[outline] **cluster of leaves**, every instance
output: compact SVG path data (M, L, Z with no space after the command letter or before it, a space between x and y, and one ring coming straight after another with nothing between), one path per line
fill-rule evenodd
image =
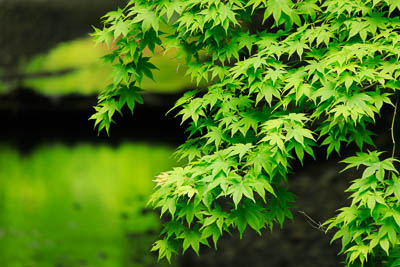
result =
M365 144L373 145L368 125L373 123L382 106L391 103L390 97L399 88L400 20L396 15L400 8L398 1L388 0L303 0L299 1L283 0L190 0L186 1L175 0L131 1L125 8L110 12L104 18L104 28L93 33L97 41L112 46L114 51L103 58L114 65L114 82L101 93L94 118L99 129L108 129L115 111L120 112L126 104L133 112L135 102L141 103L140 86L143 76L152 77L152 71L156 68L142 52L147 48L154 52L156 45L165 50L178 49L177 56L184 59L188 68L187 74L196 82L206 81L210 84L205 92L195 91L187 92L172 109L180 108L179 114L187 127L188 139L176 152L179 157L188 160L187 166L162 173L157 179L157 187L150 201L151 206L158 208L168 221L165 225L162 239L156 242L152 250L158 250L160 257L170 259L173 254L190 247L198 253L200 244L208 245L211 238L215 244L223 233L238 229L241 235L248 225L259 233L262 228L272 229L275 223L282 225L286 218L291 218L292 194L287 190L288 176L293 160L302 160L305 154L313 155L313 146L327 146L327 155L353 142L362 150Z
M349 266L364 266L362 265L374 266L382 264L385 266L400 266L400 179L397 172L392 163L397 160L390 158L381 161L379 158L380 153L375 151L367 153L358 153L357 156L347 158L343 161L349 165L344 169L354 167L365 166L362 177L354 180L347 191L352 193L351 196L352 201L351 205L340 209L340 214L324 223L330 226L326 229L337 228L338 230L332 240L332 242L338 238L342 238L342 248L341 253L346 253L346 264Z

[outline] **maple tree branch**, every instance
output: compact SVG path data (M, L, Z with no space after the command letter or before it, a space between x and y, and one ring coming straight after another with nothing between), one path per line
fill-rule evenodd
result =
M302 211L297 211L301 214L306 218L310 226L316 229L325 233L327 230L327 228L323 226L321 222L318 222L316 221L307 214L306 212Z
M396 144L394 136L394 127L397 110L397 108L399 101L399 96L397 95L396 99L396 103L395 103L393 116L391 126L391 136L393 145L392 152L392 159L394 156L395 152L395 148Z
M365 90L369 89L375 86L376 85L378 84L376 83L372 83L374 84L371 84L361 89Z

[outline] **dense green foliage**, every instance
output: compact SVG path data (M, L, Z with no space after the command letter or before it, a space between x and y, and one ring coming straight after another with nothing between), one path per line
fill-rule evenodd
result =
M366 145L373 146L372 133L366 126L373 124L383 105L393 105L391 99L399 87L400 23L398 16L400 2L396 0L297 0L231 0L147 1L130 1L125 8L110 12L103 17L104 28L93 33L97 41L111 46L115 49L103 59L113 64L113 82L100 96L93 118L100 131L104 128L108 131L113 115L126 105L133 112L135 102L143 102L140 95L142 79L146 76L152 78L156 66L143 53L145 48L179 49L177 56L183 58L188 68L187 74L198 83L204 80L211 84L206 91L192 91L185 94L172 109L180 108L179 114L187 127L188 139L176 152L179 157L188 159L188 165L158 175L156 190L150 200L152 207L160 208L167 221L164 227L162 239L156 242L152 250L158 250L160 257L170 259L172 254L192 248L198 253L200 244L208 245L211 239L215 245L223 233L237 229L241 235L248 226L259 232L263 228L271 228L277 223L282 226L285 218L292 218L291 210L293 197L287 189L287 175L295 159L302 162L306 153L312 156L314 147L326 147L328 156L334 151L339 153L343 145L354 143L363 151ZM378 158L379 152L369 152L344 160L352 166L367 165L362 177L349 188L354 200L350 207L342 209L338 216L328 222L328 227L338 230L335 238L341 238L347 266L383 263L387 266L399 266L400 222L398 216L400 210L398 178L390 157L382 161Z
M383 266L400 266L400 252L399 248L400 234L399 228L400 224L400 180L397 172L392 163L393 159L379 160L380 153L376 152L371 152L367 153L360 153L356 156L347 158L344 162L349 164L346 168L366 166L362 174L362 177L354 180L347 191L352 193L351 197L352 201L351 206L342 208L337 216L324 223L329 225L328 230L334 227L339 229L331 241L342 238L342 252L346 252L347 256L346 260L349 266L355 261L355 265L362 265L369 260L372 266L379 264L383 264ZM375 258L371 261L371 257Z

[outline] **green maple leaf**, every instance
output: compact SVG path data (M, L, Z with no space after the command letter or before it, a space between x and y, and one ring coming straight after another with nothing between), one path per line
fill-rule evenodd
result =
M229 182L227 179L227 177L237 176L237 174L233 172L230 172L228 176L227 176L221 172L220 172L214 177L210 176L202 180L203 181L207 183L208 183L207 190L209 191L217 187L221 188L222 192L223 195L227 195L228 185L229 187Z
M251 0L247 2L246 7L251 6L252 6L252 12L254 12L254 10L262 4L265 4L262 6L266 5L267 1L268 0Z
M248 179L252 180L251 181L251 186L265 202L266 202L265 197L265 190L274 196L277 197L277 196L271 184L268 182L267 177L266 177L262 175L257 175L259 176L254 176Z
M110 98L102 102L102 108L107 111L109 118L110 118L114 115L115 111L121 112L120 111L118 104L115 100L114 98Z
M259 115L259 113L255 113L245 112L243 113L242 114L242 118L238 121L239 127L239 131L245 136L250 128L252 128L256 134L257 132L258 124L263 121Z
M190 163L193 159L198 158L200 158L202 154L201 149L201 145L199 142L199 138L194 138L196 139L190 139L185 142L185 143L178 147L177 151L173 154L176 156L180 156L179 159L180 160L186 157Z
M298 52L297 53L301 59L304 50L307 49L309 49L309 47L306 43L301 41L302 40L296 40L298 41L290 42L289 45L288 51L289 55L289 59L294 52Z
M253 144L249 143L245 144L236 144L231 146L228 151L230 151L228 155L231 156L239 155L239 161L241 161L242 157L250 151L254 146Z
M176 200L172 198L167 198L167 199L163 205L161 209L161 216L168 210L172 217L173 219L176 209Z
M212 175L216 175L217 174L221 171L227 175L229 174L231 168L234 168L235 164L234 161L226 159L223 157L219 157L206 169L212 171Z
M126 66L122 64L117 64L113 65L113 70L114 84L117 84L121 82L128 83L130 75L131 72L132 74L133 69L130 69Z
M143 74L149 78L154 81L153 75L152 72L153 69L158 69L155 65L150 62L149 63L150 57L139 57L136 64L136 69L132 69L134 68L129 69L129 72L134 73L135 73L137 77L140 77L140 79L136 79L140 82L143 75Z
M389 242L388 238L383 238L385 239L381 239L379 243L382 248L386 253L388 256L389 254Z
M237 180L230 186L228 190L228 194L231 194L236 208L238 204L241 200L243 196L245 196L250 199L254 201L255 201L254 198L253 191L251 187L249 182L245 179L246 180L237 181Z
M167 17L168 22L169 21L174 13L175 11L177 14L181 14L183 9L184 3L184 1L176 0L172 1L167 1L165 5L166 5L166 7L164 13L166 13Z
M114 37L115 39L122 35L125 37L127 36L130 30L130 23L126 21L120 20L114 25L112 29L114 30Z
M260 142L266 142L273 147L276 146L282 151L286 151L285 144L284 144L286 137L283 135L279 133L275 132L271 133L270 133L260 140Z
M257 38L256 36L249 33L247 33L241 32L237 38L236 37L235 41L238 42L238 46L239 48L246 47L250 53L253 45L257 42Z
M267 150L269 150L269 146L264 149L262 148L249 154L246 165L244 166L252 166L254 169L256 173L260 173L263 169L269 174L271 174L274 168L273 165L273 159L271 153Z
M229 103L227 104L232 106L232 109L236 109L236 107L240 110L246 110L246 109L251 107L253 102L254 101L250 99L250 97L243 95L239 96L232 99L228 102Z
M142 28L143 32L145 32L152 28L157 32L159 29L159 19L157 15L150 9L152 8L142 7L136 7L133 12L132 10L128 15L135 15L136 13L136 17L132 20L132 23L136 23L141 22L142 24Z
M235 219L235 224L238 228L240 234L240 238L242 238L244 230L246 229L247 224L260 234L260 230L265 224L263 217L262 219L262 214L260 210L261 207L255 203L247 202L246 201L245 205L239 205L237 209L233 212L232 213Z
M323 42L327 47L329 44L331 39L335 37L334 36L333 33L328 30L321 29L318 34L317 37L317 46Z
M349 165L341 171L344 171L348 169L353 167L357 167L357 168L362 165L369 166L374 163L379 163L379 157L382 153L383 152L371 151L373 152L366 153L362 152L358 152L356 156L349 157L341 161L341 162L346 163Z
M291 15L292 11L291 6L293 5L291 1L289 0L268 0L267 4L266 5L267 7L265 11L264 17L264 21L270 16L272 15L274 19L276 24L278 24L281 16L282 12L288 15Z
M310 16L313 21L315 20L317 13L322 11L319 6L318 6L314 3L318 2L316 0L313 0L309 1L305 1L298 3L298 8L300 13L306 15Z
M302 164L303 164L304 150L303 145L302 145L299 143L295 143L294 148L295 146L295 152L301 163Z
M214 143L216 148L218 149L219 146L224 138L223 131L223 130L217 127L210 127L210 128L209 132L202 138L207 138L207 139L206 145L213 143Z
M120 94L119 102L119 106L120 110L126 103L132 114L134 109L135 103L136 102L140 104L143 104L143 99L141 95L138 93L142 91L139 87L134 86L132 87L124 86L118 90L119 95Z
M120 112L120 110L119 106L117 102L114 98L109 98L105 99L95 107L96 113L92 115L89 119L90 120L94 119L95 121L95 128L98 124L98 130L99 134L100 132L104 127L106 130L107 134L109 134L109 130L111 122L113 122L112 117L116 111Z
M221 207L217 204L215 204L215 209L213 209L207 212L204 212L205 215L210 215L210 217L207 217L203 224L202 228L215 223L215 224L220 232L221 235L222 233L223 227L225 219L227 219L229 215L227 212L223 211Z
M371 16L365 17L365 20L369 23L368 30L371 34L375 36L378 28L381 29L386 29L387 27L387 18L384 17L382 13L372 13Z
M301 68L291 71L285 78L286 78L286 84L284 88L285 91L293 87L295 89L297 89L304 81L305 76L306 78L307 73Z
M105 29L101 30L95 27L92 28L96 31L95 32L90 34L90 35L94 37L96 45L103 43L104 43L108 46L110 45L114 37L114 36L113 32L109 29L103 28Z
M317 71L321 73L325 73L325 72L326 65L321 62L313 60L307 61L309 63L305 68L309 73L309 77Z
M261 82L254 85L252 91L249 92L253 93L253 91L254 91L258 92L256 98L256 104L258 103L264 98L271 107L273 97L275 97L279 99L281 98L281 94L279 89L276 85L274 86L271 81L264 81L266 82Z
M196 215L200 213L201 209L200 205L198 205L195 203L191 201L190 202L182 207L180 207L178 214L178 218L180 218L185 217L188 224L190 226L195 216ZM186 194L188 192L193 192L194 195L195 193L195 192L193 188L189 186L189 187L181 189L184 190L184 194ZM179 194L181 192L175 192ZM179 190L179 189L180 188L176 189Z
M392 181L390 181L390 185L388 187L387 194L394 194L397 199L400 199L400 182L399 178L395 175L392 176ZM398 220L399 224L400 222L400 220ZM398 218L400 219L400 217ZM400 224L399 225L400 227Z
M156 241L151 249L151 251L158 251L158 255L159 253L158 259L162 259L162 258L166 257L169 262L171 262L171 257L173 253L176 254L177 254L177 249L176 251L175 247L169 240L165 239L161 239L161 240Z
M165 222L164 225L164 229L162 230L162 234L166 233L167 235L167 239L170 239L170 237L178 237L184 230L185 232L185 227L180 221L172 220L171 221ZM175 243L170 242L172 243L171 245Z
M272 81L272 85L275 85L276 81L282 79L282 78L286 72L286 70L282 68L278 68L274 69L271 68L267 70L266 73L264 80L270 80Z
M386 1L389 5L389 14L393 12L395 8L396 10L396 7L399 11L400 9L400 1L398 0L386 0Z
M222 3L219 3L217 12L219 13L220 19L221 21L225 21L225 19L227 19L235 25L239 24L239 23L236 18L235 13L229 6Z
M392 210L387 211L387 213L386 213L384 218L391 217L393 218L397 225L398 226L400 227L400 212L399 212L394 209L390 209Z
M239 60L239 51L240 51L238 43L236 43L232 42L231 44L220 49L218 56L216 56L219 60L224 61L226 60L231 61L234 57L234 59Z
M196 125L200 116L206 117L205 116L205 114L202 108L202 102L203 100L199 98L195 98L197 99L194 99L187 104L184 104L184 108L176 115L182 115L182 123L188 119L190 117Z
M124 17L123 9L118 8L116 11L110 11L106 13L103 17L100 18L105 19L106 19L105 22L109 23L113 21L117 20Z
M366 39L368 30L368 26L369 26L368 22L364 21L353 20L353 21L346 23L349 29L348 41L351 37L352 37L358 34L364 42Z
M102 129L105 129L108 136L109 134L109 130L111 122L113 122L108 113L106 109L102 106L98 106L96 107L95 108L100 111L98 111L89 118L89 120L93 119L95 120L95 124L94 127L98 126L98 134L100 133Z
M204 239L207 239L208 237L212 236L214 244L215 249L217 249L217 242L220 236L221 236L221 232L216 223L214 223L206 227L202 230L202 236L200 236Z
M183 239L183 251L186 251L189 247L193 247L192 248L196 253L198 256L200 241L205 242L203 238L202 240L202 236L201 231L188 229L189 230L184 231L179 237L181 239Z
M182 97L178 99L178 100L173 107L169 110L168 110L166 114L167 114L178 107L182 106L182 105L187 103L190 102L199 91L200 90L192 90L187 92L186 91Z
M293 128L291 128L287 129L287 133L286 138L287 140L291 140L293 138L304 147L304 138L307 138L315 141L314 137L312 135L312 131L303 127L299 125L294 125Z
M229 75L229 72L227 68L223 66L213 66L211 70L212 72L212 79L214 79L217 75L220 80L221 80L225 79L223 78Z

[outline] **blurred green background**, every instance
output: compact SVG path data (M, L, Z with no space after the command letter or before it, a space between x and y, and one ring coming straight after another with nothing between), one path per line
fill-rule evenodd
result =
M148 252L152 243L157 237L160 227L159 218L155 212L147 210L146 203L154 185L151 178L175 164L170 158L172 148L160 145L156 146L140 143L126 143L114 148L104 145L83 144L71 147L60 144L40 146L28 155L23 155L11 147L4 146L0 147L0 266L18 267L29 266L47 267L54 266L94 266L98 267L115 266L153 266L156 258ZM165 266L162 262L156 266Z
M145 207L155 183L151 180L161 172L168 170L178 164L171 156L176 144L164 140L168 130L160 131L157 120L147 124L139 122L149 120L145 113L159 113L166 104L154 101L154 94L161 100L171 94L178 94L191 86L190 79L184 76L186 70L176 58L173 50L164 55L161 51L151 60L160 70L154 73L155 82L149 79L143 81L143 88L149 96L142 110L145 115L138 114L139 120L121 127L121 132L158 131L157 137L151 140L114 134L109 138L102 136L96 138L93 122L87 120L98 93L110 83L111 66L102 64L100 58L108 52L104 46L97 46L89 36L91 25L98 25L101 17L106 12L124 4L124 0L113 1L15 0L0 1L0 118L4 126L0 134L0 267L73 267L80 266L103 267L128 267L171 266L164 261L158 262L155 254L150 252L152 244L158 237L161 227L161 222L157 212ZM81 127L89 128L90 134L82 134ZM61 128L50 136L55 127ZM41 134L41 138L31 138ZM58 121L59 125L55 126L54 121ZM66 98L68 105L64 104Z
M93 39L85 38L59 44L48 53L35 56L27 62L21 63L21 71L28 76L22 81L22 85L33 89L40 93L52 95L68 94L73 93L85 95L99 93L100 90L108 85L111 81L110 77L112 70L111 65L107 64L103 64L100 58L107 54L107 49L102 46L94 46ZM169 93L178 92L191 86L190 78L185 76L186 68L180 66L181 62L176 59L175 51L171 50L164 54L161 50L154 56L150 51L146 51L148 56L152 57L151 62L160 69L154 71L154 81L146 77L142 82L143 89L149 92ZM35 74L43 74L48 77L35 77Z

